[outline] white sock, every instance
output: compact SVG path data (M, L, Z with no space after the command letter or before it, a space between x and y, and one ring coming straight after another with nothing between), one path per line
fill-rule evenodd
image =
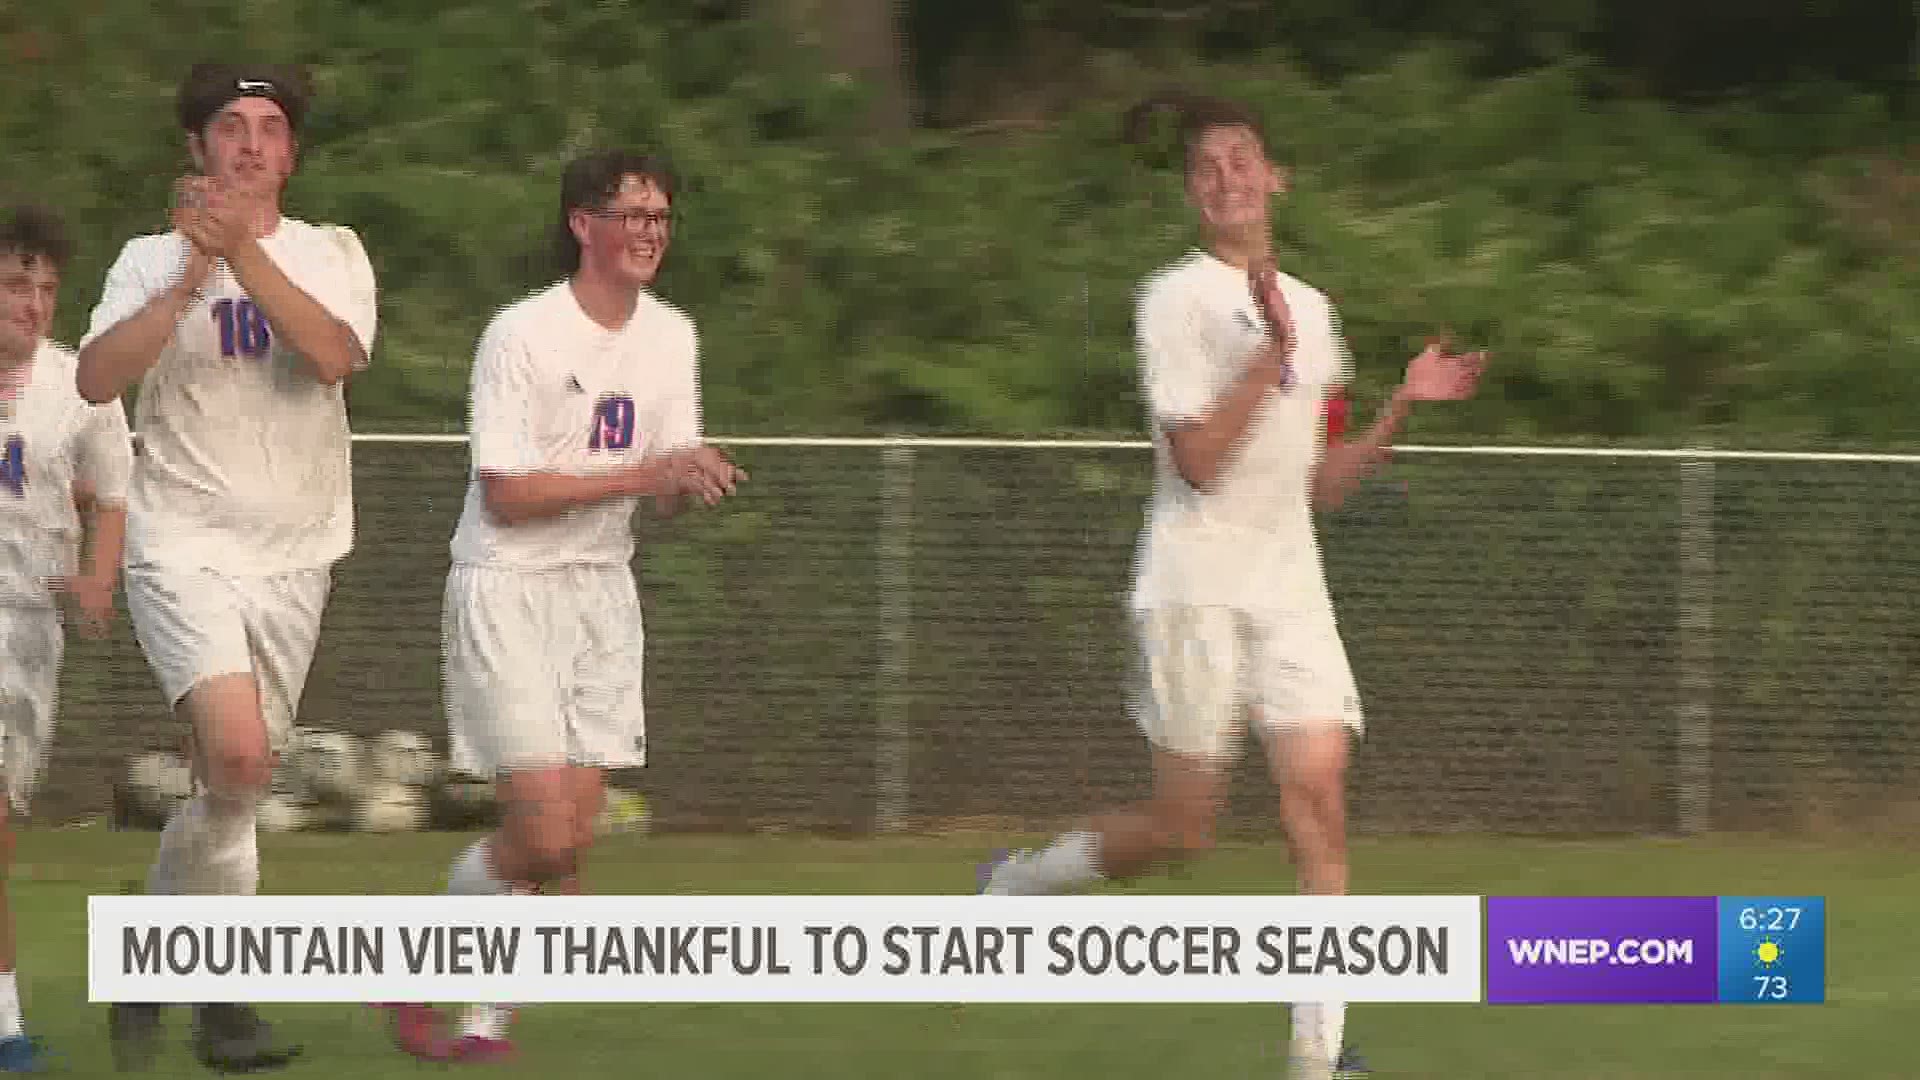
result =
M162 832L157 850L148 875L147 892L154 895L172 895L185 891L179 887L181 873L192 860L192 853L189 849L199 828L197 818L201 812L200 799L196 797L179 805L169 819Z
M1093 832L1077 831L1063 834L1041 852L1016 855L998 867L985 892L994 895L1044 895L1080 890L1103 879L1098 866L1099 836Z
M475 1037L498 1040L506 1037L513 1010L509 1005L477 1004L468 1007L461 1019L459 1034L463 1037Z
M148 892L158 895L251 895L257 892L259 872L255 813L249 804L217 801L203 793L189 800L177 811L164 830L148 879Z
M257 811L252 803L219 807L209 829L206 865L209 884L222 895L252 896L258 893L260 870L257 837Z
M497 876L492 866L489 840L483 839L469 846L454 861L448 877L447 893L453 895L505 895L522 891ZM505 1039L514 1010L513 1005L485 1003L469 1006L462 1016L459 1027L459 1036L492 1039Z
M1321 1043L1336 1063L1344 1047L1344 1023L1346 1015L1346 1004L1342 1002L1328 1002L1321 1005L1320 1014L1320 1035Z
M12 971L0 972L0 1039L11 1038L24 1034L24 1022L18 994L16 973Z
M496 876L491 864L489 841L484 839L473 843L455 859L450 870L446 892L452 895L505 895L513 891L510 885Z
M1296 1046L1313 1045L1326 1053L1331 1061L1337 1061L1343 1047L1346 1004L1341 1002L1323 1002L1319 1003L1296 1003L1292 1008L1292 1039Z

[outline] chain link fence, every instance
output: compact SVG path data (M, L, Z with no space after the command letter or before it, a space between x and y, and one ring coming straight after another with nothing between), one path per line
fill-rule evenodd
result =
M1911 602L1920 579L1920 458L1435 447L1403 449L1391 471L1322 523L1322 547L1370 725L1351 777L1353 828L1373 832L1667 833L1727 829L1804 830L1912 815L1920 773L1920 639ZM981 826L1036 829L1146 791L1148 758L1122 697L1131 652L1122 609L1150 477L1144 444L903 440L730 440L754 479L733 504L663 523L641 514L650 766L638 779L660 829L877 831ZM359 533L355 553L341 564L301 722L369 735L397 727L444 738L438 667L441 592L467 464L460 437L366 436L355 447ZM128 756L181 742L123 619L112 641L71 645L55 760L34 808L43 823L101 815ZM1274 802L1256 751L1235 783L1229 827L1267 828Z

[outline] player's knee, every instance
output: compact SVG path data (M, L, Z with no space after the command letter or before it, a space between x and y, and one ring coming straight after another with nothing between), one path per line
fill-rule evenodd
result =
M259 801L270 788L272 780L272 758L264 748L242 747L226 747L208 752L205 758L205 783L208 790L215 798L227 801Z

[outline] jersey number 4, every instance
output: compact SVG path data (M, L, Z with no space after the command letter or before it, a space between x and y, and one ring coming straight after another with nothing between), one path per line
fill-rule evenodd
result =
M6 439L3 447L0 447L0 487L16 497L23 496L26 483L24 452L24 441L19 435L13 435Z
M212 305L211 314L219 333L221 354L228 359L239 356L257 360L267 355L271 348L272 332L266 317L250 299L221 299Z
M632 397L621 395L602 398L596 406L593 428L589 448L593 450L624 450L632 447L635 431L635 407Z

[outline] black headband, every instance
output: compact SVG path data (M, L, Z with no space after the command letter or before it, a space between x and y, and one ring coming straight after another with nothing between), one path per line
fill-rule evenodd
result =
M254 97L272 101L280 108L296 132L301 128L307 110L308 94L305 80L297 70L266 66L198 65L189 76L181 91L178 102L179 121L185 130L198 133L211 118L236 99Z

